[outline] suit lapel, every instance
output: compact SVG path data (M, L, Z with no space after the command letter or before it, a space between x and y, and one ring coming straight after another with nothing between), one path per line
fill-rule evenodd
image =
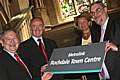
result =
M30 45L31 43L30 47L36 52L34 53L41 53L42 51L37 44L33 38L30 39Z
M8 63L12 64L10 65L15 67L13 68L20 68L22 71L22 69L19 63L11 56L8 52L4 51L4 54L8 60Z
M52 54L53 49L58 47L57 46L54 42L53 42L50 40L46 38L43 38L46 50L48 58L49 60Z
M111 25L112 23L110 18L109 18L106 29L104 37L104 41L105 41L109 40L110 32L112 26Z
M30 79L30 76L27 72L23 71L23 70L19 63L7 52L3 50L3 54L5 55L5 58L7 58L8 64L7 64L10 70L11 68L13 72L13 73L17 71L20 71L18 72L21 76L22 73L27 79L29 77Z
M12 62L13 63L17 64L17 62L8 52L4 51L4 55L7 57L8 61Z
M43 42L44 40L45 49L48 57L49 59L51 55L49 51L50 51L50 45L47 39L43 37Z

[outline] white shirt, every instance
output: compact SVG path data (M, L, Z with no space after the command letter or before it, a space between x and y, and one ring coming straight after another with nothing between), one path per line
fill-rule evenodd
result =
M34 39L38 46L39 46L39 42L36 40L41 39L42 44L44 45L44 42L42 37L37 38L33 36L31 37Z
M100 42L103 42L104 41L104 37L107 26L107 25L109 18L108 16L105 22L101 27L101 33Z
M91 36L91 34L87 40L86 41L83 37L82 40L82 45L86 45L92 43Z
M104 40L105 32L107 27L107 23L108 23L109 18L108 16L105 22L101 27L101 35L100 42L103 42ZM104 61L102 67L105 74L104 77L106 79L110 79L110 78L107 68L105 64L105 63Z
M3 50L4 50L16 60L15 56L14 58L14 53L12 53L8 51L4 48Z

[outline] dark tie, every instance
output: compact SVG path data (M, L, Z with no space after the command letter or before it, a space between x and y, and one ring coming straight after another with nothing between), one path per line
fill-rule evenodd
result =
M17 61L24 69L25 71L26 69L26 68L23 62L22 62L17 54L14 55Z
M44 55L47 63L48 63L48 57L44 46L42 42L41 43L41 39L36 40L39 42L39 47L41 48Z
M14 54L14 58L15 57L17 62L21 65L22 68L26 73L27 71L30 76L32 79L32 77L29 71L25 65L20 59L20 57L16 54Z

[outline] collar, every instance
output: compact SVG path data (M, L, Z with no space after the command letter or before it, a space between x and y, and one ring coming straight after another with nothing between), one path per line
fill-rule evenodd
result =
M5 51L15 59L14 54L16 53L12 53L7 50L4 48L3 50Z
M40 37L38 38L34 36L31 37L35 40L36 44L37 43L38 46L39 44L40 43L36 40L41 39L41 41L44 45L43 38L44 37Z

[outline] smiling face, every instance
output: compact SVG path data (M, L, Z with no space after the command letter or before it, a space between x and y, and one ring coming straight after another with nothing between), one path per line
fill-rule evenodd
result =
M40 36L41 38L44 28L44 24L42 20L35 18L37 19L34 19L31 21L31 25L32 35L39 38Z
M107 14L107 8L106 7L101 5L102 4L96 3L98 4L93 4L91 7L91 15L93 19L97 24L102 25L104 24L105 20L106 20L108 15Z
M12 53L16 53L16 49L17 50L19 45L19 41L15 32L13 31L9 31L5 32L5 33L3 37L3 47L8 51Z
M79 18L78 19L78 27L81 29L79 30L85 31L89 29L89 23L86 17L81 17Z

